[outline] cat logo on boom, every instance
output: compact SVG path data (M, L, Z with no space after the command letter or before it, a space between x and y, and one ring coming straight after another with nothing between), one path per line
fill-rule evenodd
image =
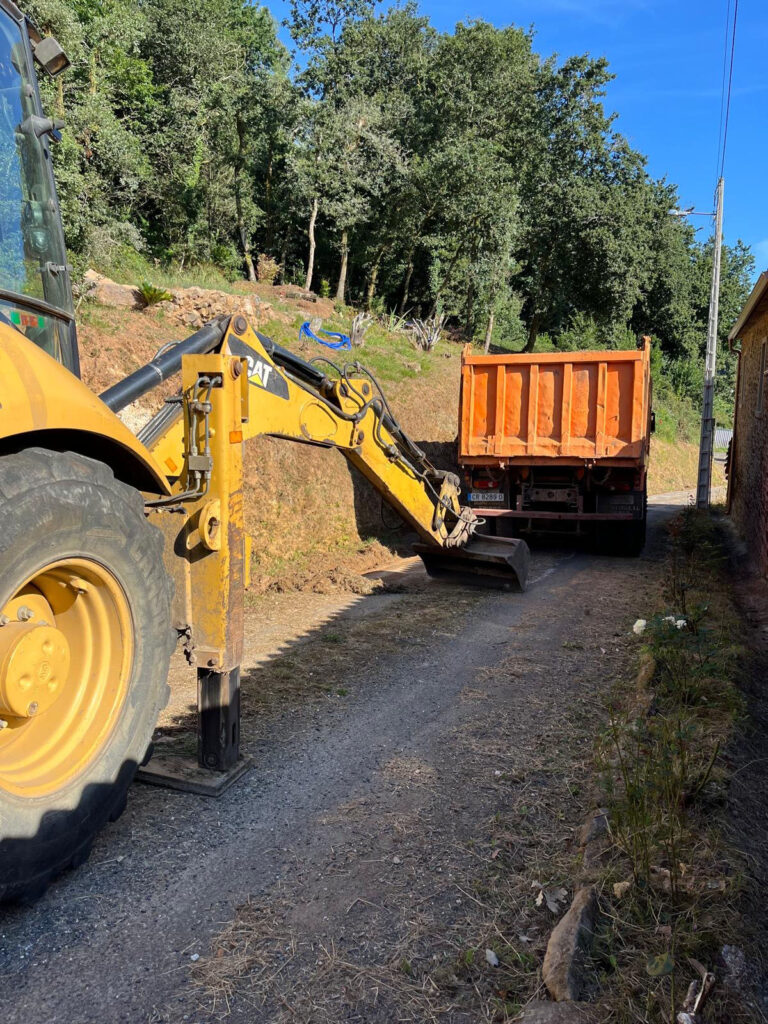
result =
M285 399L289 398L288 384L281 372L270 362L249 346L239 339L230 338L230 349L233 355L238 356L245 359L247 364L247 374L250 385L263 389L278 397Z
M270 375L274 367L260 360L254 360L250 355L247 359L249 381L252 383L267 389Z

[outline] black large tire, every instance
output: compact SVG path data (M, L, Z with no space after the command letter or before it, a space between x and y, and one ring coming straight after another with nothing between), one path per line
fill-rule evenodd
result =
M91 760L80 764L71 779L61 774L62 784L52 791L29 799L2 774L2 731L0 735L0 901L34 900L58 873L87 859L95 834L124 810L129 785L148 748L157 717L168 698L167 673L175 636L170 625L171 584L163 567L161 533L146 522L141 494L116 480L106 465L75 454L34 449L0 458L0 610L17 592L17 588L44 566L71 558L104 567L121 588L129 614L123 617L131 632L132 656L123 653L123 697L113 700L114 710ZM90 676L80 659L83 678ZM119 650L130 650L121 640Z
M642 552L645 547L647 536L648 498L647 485L643 491L643 512L641 520L636 520L628 524L626 528L626 554L631 557L638 557Z
M597 535L597 549L602 554L624 557L638 557L641 553L645 546L647 533L647 491L643 495L643 514L642 519L623 522L604 522L599 528Z
M638 557L641 553L645 546L647 533L647 507L642 519L626 524L624 541L625 545L625 554L630 557Z

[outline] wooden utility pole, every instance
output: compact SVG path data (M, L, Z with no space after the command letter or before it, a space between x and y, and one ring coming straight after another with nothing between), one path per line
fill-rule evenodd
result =
M719 310L719 297L721 262L724 179L720 177L717 184L715 219L715 238L708 324L705 370L703 394L697 492L697 508L707 510L710 500L712 465L714 446L715 422L713 410Z

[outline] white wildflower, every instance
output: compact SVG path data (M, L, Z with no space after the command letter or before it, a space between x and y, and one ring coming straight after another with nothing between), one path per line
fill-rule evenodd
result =
M639 636L643 634L646 628L647 620L643 619L637 619L633 627L633 633Z

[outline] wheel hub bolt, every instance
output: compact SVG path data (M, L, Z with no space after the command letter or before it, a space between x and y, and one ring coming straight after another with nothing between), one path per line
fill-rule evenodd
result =
M18 620L23 622L28 621L34 617L34 612L29 607L25 606L21 606L18 610L17 615Z
M37 702L31 702L27 709L27 713L29 717L33 716L37 713L39 706Z

